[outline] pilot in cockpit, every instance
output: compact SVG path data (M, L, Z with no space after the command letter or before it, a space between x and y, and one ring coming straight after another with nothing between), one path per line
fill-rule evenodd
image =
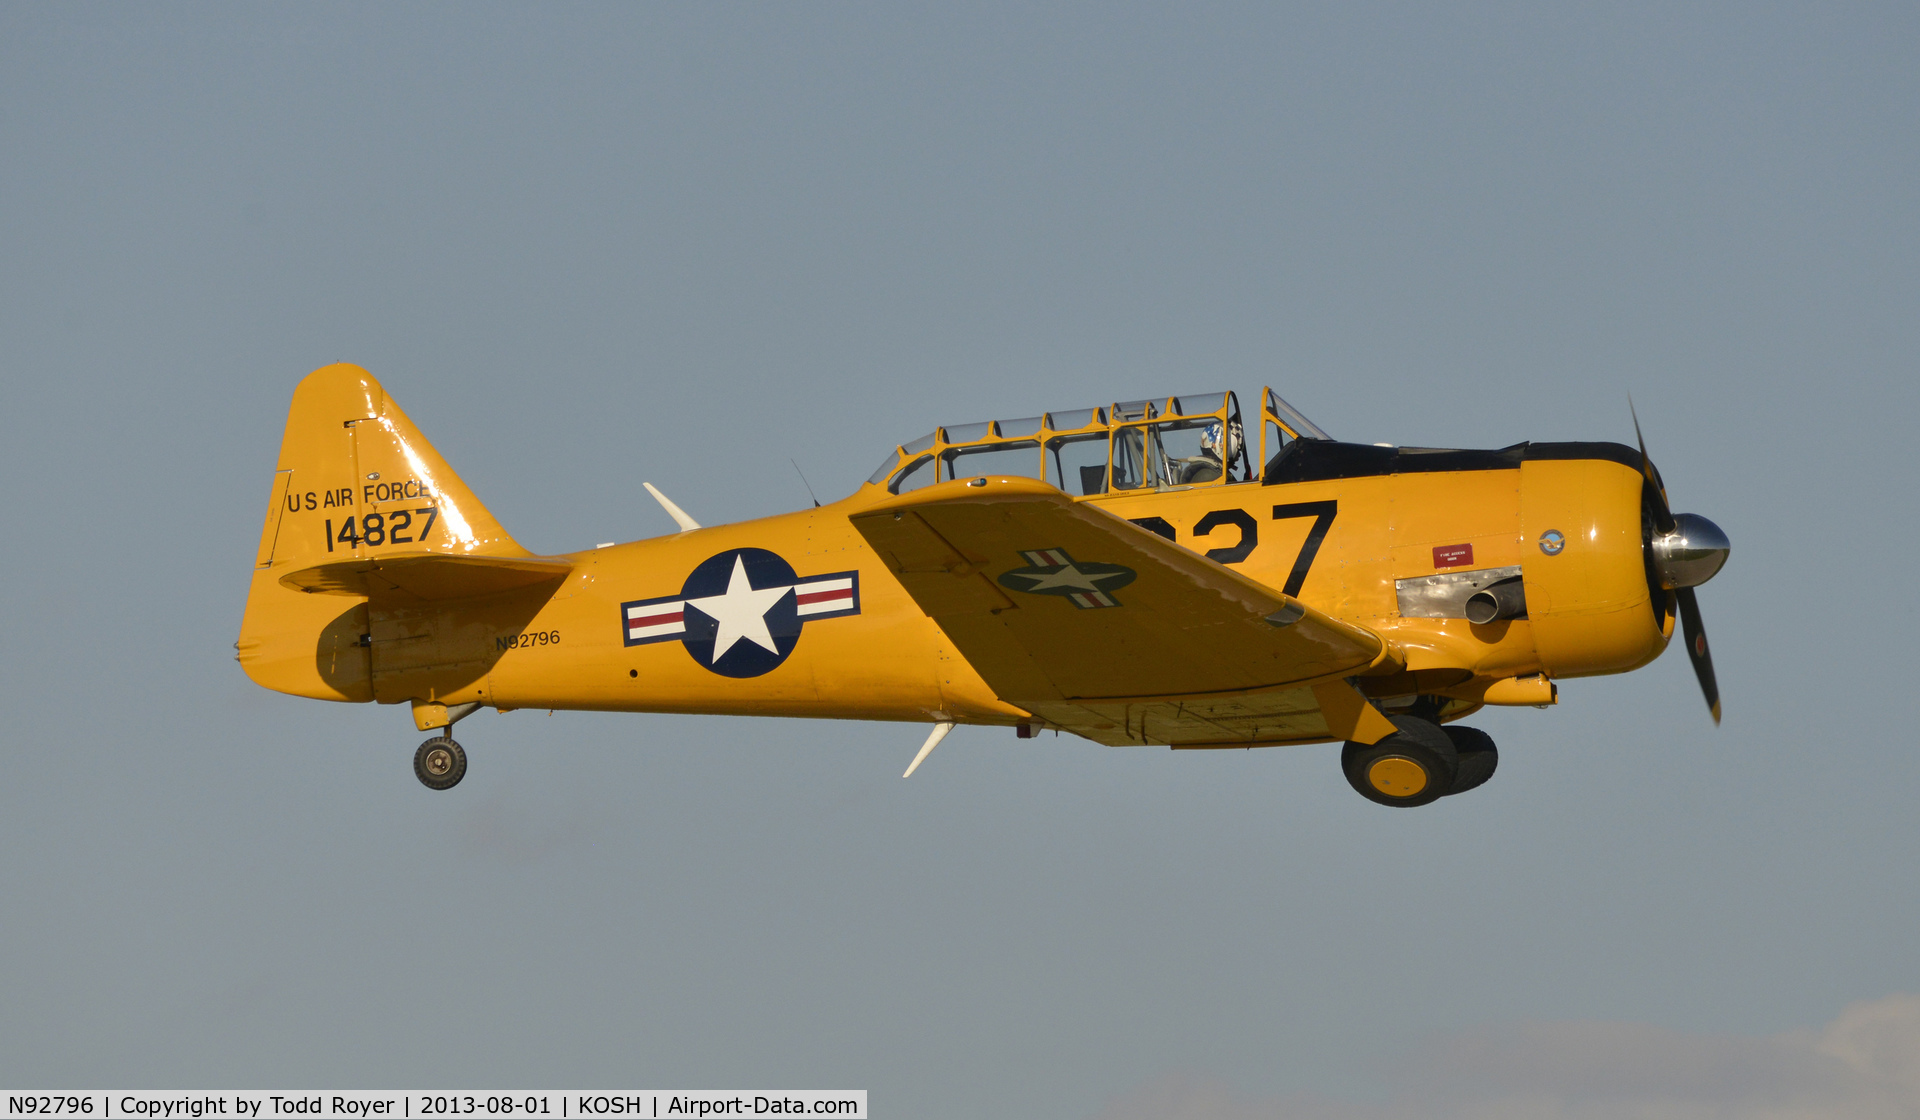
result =
M1212 481L1221 477L1224 463L1231 463L1238 456L1241 436L1240 425L1235 421L1226 426L1224 438L1222 424L1216 420L1206 426L1201 436L1200 455L1181 461L1177 480L1180 485Z

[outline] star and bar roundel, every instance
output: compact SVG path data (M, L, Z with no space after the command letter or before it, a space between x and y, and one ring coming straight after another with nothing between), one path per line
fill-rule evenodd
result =
M631 646L678 640L698 664L718 674L738 678L761 676L782 664L798 644L803 623L861 613L857 570L802 577L780 555L763 549L743 548L720 552L697 565L687 577L679 595L621 603L624 643Z
M1133 569L1114 564L1074 560L1062 547L1019 552L1028 566L1003 572L998 581L1002 586L1021 592L1065 597L1078 608L1089 609L1120 606L1110 592L1131 582L1137 577Z

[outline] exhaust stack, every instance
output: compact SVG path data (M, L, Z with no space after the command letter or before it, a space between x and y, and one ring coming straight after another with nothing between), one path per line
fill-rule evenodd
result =
M1494 583L1470 596L1465 603L1465 613L1468 620L1476 625L1520 617L1526 614L1526 600L1521 578L1516 576Z

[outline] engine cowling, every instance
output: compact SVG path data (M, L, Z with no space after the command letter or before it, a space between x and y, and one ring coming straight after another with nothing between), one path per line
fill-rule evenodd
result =
M1521 527L1524 543L1522 565L1528 614L1540 662L1552 677L1565 678L1627 671L1650 662L1663 651L1674 626L1671 598L1652 578L1642 506L1643 477L1637 469L1609 459L1528 460L1521 465Z

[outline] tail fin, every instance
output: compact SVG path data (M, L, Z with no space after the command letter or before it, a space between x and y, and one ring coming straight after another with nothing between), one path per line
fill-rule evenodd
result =
M238 648L241 665L256 683L280 691L326 699L362 701L373 699L366 644L369 631L366 600L347 586L288 586L282 579L322 566L330 570L354 563L439 558L524 558L530 555L509 536L369 373L355 365L341 364L320 368L304 378L294 393L264 523Z
M406 551L458 555L527 556L446 463L372 376L357 366L341 364L321 368L306 377L294 391L274 485L277 499L262 538L260 562L280 569L368 555L389 545L407 545Z

